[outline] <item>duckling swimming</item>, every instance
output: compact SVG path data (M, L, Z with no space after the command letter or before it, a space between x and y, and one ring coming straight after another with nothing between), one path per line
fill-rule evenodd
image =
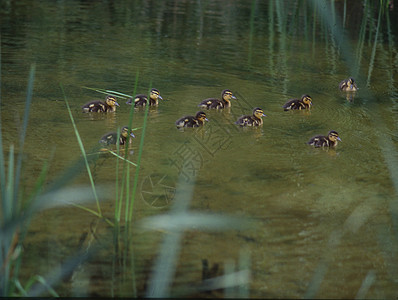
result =
M102 144L106 145L115 144L117 143L117 132L111 132L106 134L98 141ZM121 131L119 139L119 145L125 145L129 136L133 138L135 138L135 136L132 131L131 129L129 134L128 126L124 126ZM129 144L133 143L132 142L132 139L129 139Z
M263 111L262 109L257 107L253 111L253 115L245 115L240 117L235 123L236 124L242 126L259 126L263 124L263 122L262 117L266 116Z
M311 145L315 147L333 147L337 146L339 140L340 142L341 140L338 133L337 132L332 130L332 131L329 132L327 136L318 135L313 137L309 140L307 144Z
M205 113L202 111L198 111L195 116L189 116L191 115L185 116L177 120L175 124L176 124L177 128L190 127L199 127L204 125L204 121L208 121L208 120Z
M116 106L120 106L119 105L116 100L116 97L109 95L107 96L106 97L105 102L98 100L92 101L82 106L82 109L84 113L91 112L112 112L116 111Z
M125 103L131 105L134 101L134 105L135 107L146 106L148 103L148 99L147 95L143 94L139 94L134 97L134 98L135 99L131 98ZM150 92L149 106L158 106L158 99L164 100L163 99L160 95L160 94L159 90L153 88Z
M358 89L358 88L355 82L354 78L350 77L350 78L344 80L340 82L339 87L340 90L343 91L357 91Z
M202 108L209 109L222 109L227 107L231 107L231 99L236 99L236 98L230 90L227 89L221 92L221 100L216 98L209 98L202 101L198 106Z
M302 95L301 99L291 99L283 105L284 110L286 111L291 110L295 110L310 109L312 105L312 98L307 94L303 94L305 95Z

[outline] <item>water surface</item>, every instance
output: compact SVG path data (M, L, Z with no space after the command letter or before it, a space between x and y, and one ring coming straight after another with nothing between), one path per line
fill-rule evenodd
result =
M368 15L361 1L326 1L334 10L336 21L343 29L355 61L348 62L326 25L310 2L280 1L117 1L93 2L77 1L7 2L2 4L1 17L2 85L1 113L4 145L16 143L23 113L29 66L36 63L36 73L33 102L24 152L24 192L31 190L44 162L50 160L49 183L81 155L59 85L63 85L86 150L93 149L102 135L128 123L130 108L120 99L121 107L114 113L95 117L81 113L80 105L105 96L83 87L110 89L129 94L147 92L151 86L159 89L163 98L158 108L150 111L134 212L133 237L135 275L118 273L112 278L112 249L104 250L57 288L61 296L108 295L123 296L144 295L153 261L159 250L159 243L166 233L141 230L136 224L145 217L165 213L170 209L179 174L187 181L195 184L189 210L202 212L227 214L256 220L256 226L249 230L218 232L188 231L184 234L173 290L201 283L202 259L208 259L210 264L234 261L237 265L241 249L248 252L251 259L250 297L304 298L317 276L324 276L315 297L354 298L368 275L374 276L365 296L371 298L391 298L397 296L396 233L391 212L396 196L390 171L397 167L387 159L386 153L396 154L397 9L383 9L377 29L379 7L373 3ZM85 234L102 242L112 239L106 224L84 210L68 207L44 212L33 221L27 236L21 273L25 280L35 274L45 274L76 252ZM218 97L225 88L231 89L238 98L228 112L207 111L209 123L201 130L178 131L173 124L180 116L196 114L198 102L209 97ZM116 176L114 156L101 156L92 167L95 184L107 186L113 191ZM336 149L314 149L305 144L312 135L325 134L332 129L338 131L342 139ZM250 114L254 107L261 107L267 115L261 128L245 130L232 124L241 114ZM309 93L315 102L310 112L284 112L281 107L288 99L297 97ZM338 89L338 82L350 76L357 76L360 89L351 102ZM105 216L113 218L114 199L108 199L102 207ZM136 162L141 132L137 130L130 159ZM136 110L133 122L135 127L143 126L144 110ZM89 184L87 173L83 170L72 184ZM209 296L221 296L222 292L215 292ZM134 85L138 71L138 85Z

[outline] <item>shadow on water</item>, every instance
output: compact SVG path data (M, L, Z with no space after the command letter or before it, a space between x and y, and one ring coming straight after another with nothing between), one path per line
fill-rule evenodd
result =
M85 172L72 168L68 181L72 188L87 184L91 200L101 196L107 199L37 211L18 248L10 235L1 241L2 295L126 296L169 297L177 296L218 297L396 298L398 169L396 160L397 66L397 9L392 1L222 1L79 1L32 3L9 1L1 2L1 139L0 164L2 211L8 211L9 181L14 167L13 152L20 153L15 165L16 177L15 195L35 191L37 177L44 188L57 182L54 178L81 155ZM80 105L104 95L83 87L132 95L146 93L153 87L159 89L164 100L155 108L136 109L123 103L112 115L96 117L81 114ZM237 98L228 111L206 111L209 122L199 130L177 131L173 122L184 115L196 114L198 102L209 97L218 97L225 88L231 89ZM110 155L86 153L104 133L126 126L137 129L132 146L116 146ZM325 134L332 129L338 131L342 139L336 149L313 149L304 143L314 134ZM238 117L251 113L254 107L261 107L267 116L262 128L238 128L234 123ZM25 73L32 61L36 63L35 86L29 122L25 112L30 102L24 102ZM282 111L283 103L307 93L311 95L314 105L311 111ZM338 82L351 76L356 79L359 91L349 94L338 91ZM11 272L7 264L17 248L21 250L17 274ZM1 235L6 235L6 214L2 213ZM26 139L18 143L20 131L26 132ZM51 167L41 170L51 154ZM14 285L10 291L5 288L11 281ZM66 99L58 89L60 82Z

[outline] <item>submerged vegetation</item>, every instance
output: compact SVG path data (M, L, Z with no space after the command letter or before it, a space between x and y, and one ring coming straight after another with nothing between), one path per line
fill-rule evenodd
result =
M240 232L257 228L259 222L222 214L199 212L191 208L197 186L197 172L187 180L184 176L187 172L184 164L176 180L176 188L170 207L139 220L135 219L144 162L153 158L144 155L151 114L149 105L138 113L132 105L128 107L128 128L137 131L136 151L131 155L129 142L123 145L116 144L116 150L107 150L115 173L109 175L108 185L96 182L93 165L104 156L97 145L88 144L91 150L87 152L74 109L79 104L64 87L63 78L57 96L62 99L71 125L79 148L78 158L56 179L48 178L51 158L43 164L32 191L27 195L22 179L24 170L24 150L31 107L35 104L33 90L37 66L31 65L22 122L19 127L19 140L11 142L3 137L4 127L2 121L5 105L0 94L0 183L1 194L0 231L0 296L64 296L56 288L69 280L86 263L102 251L111 256L111 268L104 270L106 287L111 296L181 297L190 296L248 297L261 295L253 283L255 275L252 252L247 244L259 242L251 237L241 234L241 239L247 243L240 245L237 262L226 257L220 270L218 264L201 257L202 277L193 284L178 284L178 278L186 275L178 270L180 256L184 247L184 236L188 232ZM377 106L379 101L391 101L391 110L397 111L396 71L398 63L396 20L390 17L394 1L312 1L253 1L243 9L226 1L187 1L181 9L175 1L166 1L158 6L152 1L134 1L132 8L125 4L109 4L113 11L125 16L140 8L147 19L153 9L169 20L169 8L174 6L177 15L182 8L190 12L188 25L181 38L182 43L196 38L197 51L187 53L180 44L170 47L167 62L159 62L159 67L151 65L149 74L156 74L151 70L174 64L177 56L187 59L187 68L176 74L166 74L171 78L167 85L171 89L178 85L174 82L194 85L196 80L190 73L193 68L200 67L202 46L208 29L203 20L207 14L235 17L239 22L218 23L211 19L210 23L235 40L248 33L247 45L219 45L225 50L209 59L217 68L228 60L235 60L235 68L255 82L263 81L276 85L286 94L291 80L290 60L295 51L306 51L306 56L315 59L320 56L330 57L329 71L333 74L343 73L356 78L362 103L368 105L371 125L378 132L376 139L394 189L393 196L389 198L388 209L393 227L380 229L378 241L387 262L391 264L387 281L394 281L396 263L387 255L396 256L398 224L396 199L398 192L398 161L396 155L395 136L384 119L385 112ZM20 271L24 266L23 246L32 220L45 210L72 205L97 219L94 223L104 221L106 234L96 233L96 225L80 237L78 250L57 268L46 274L33 273L22 277ZM294 296L309 298L326 297L320 293L327 274L335 267L334 257L345 236L356 233L371 217L367 200L355 206L339 227L332 230L316 265L307 281L300 286ZM160 236L159 249L144 266L136 267L137 256L143 255L135 248L137 227L145 234ZM181 31L179 20L174 14L175 21L144 24L155 44L165 46L161 41L165 31L175 39ZM379 276L374 269L369 269L357 290L351 292L351 297L362 298L368 297ZM143 87L150 94L153 79L147 80L148 74L142 71L145 67L135 65L135 81L128 84L134 96ZM89 89L126 100L132 96L114 89ZM388 86L385 99L380 100L373 86L382 80ZM267 55L257 49L258 35L264 35L268 41ZM71 186L71 182L84 172L90 186ZM88 285L74 294L72 290L67 296L92 295ZM268 290L264 297L289 297L276 290ZM165 47L159 47L159 52L148 51L147 55L156 60ZM240 51L248 57L235 57L234 47L248 47ZM296 39L304 40L305 49L296 49ZM309 71L314 76L323 77L322 71ZM204 84L210 85L215 76L209 75ZM102 204L112 202L105 213ZM381 78L377 65L385 68ZM127 18L116 18L116 22L121 22ZM352 98L347 105L356 105ZM117 134L119 139L121 133L119 127ZM271 76L265 78L265 72ZM382 298L389 294L380 294Z

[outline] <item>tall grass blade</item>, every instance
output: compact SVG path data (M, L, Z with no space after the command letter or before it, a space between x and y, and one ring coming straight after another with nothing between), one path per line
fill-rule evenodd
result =
M241 218L222 215L220 214L209 214L205 213L181 211L182 212L177 212L145 218L141 223L142 227L147 230L174 231L183 228L187 230L217 231L221 231L237 229L248 228L251 224L251 222L246 221Z
M14 146L12 145L11 144L10 149L8 163L8 171L6 189L6 198L5 205L3 208L3 214L4 222L7 223L13 218L13 210L15 209L13 200L11 199L14 199L14 191L15 193L14 186Z
M374 270L370 270L367 274L367 275L363 281L360 288L357 293L355 299L365 299L366 297L367 292L374 282L376 278L375 272Z
M86 261L95 254L98 250L98 246L88 251L86 250L79 251L75 256L69 258L63 263L59 269L53 269L48 275L44 276L42 280L38 283L32 286L32 287L27 293L27 297L38 297L44 294L44 295L49 291L48 287L54 287L63 279L71 275L76 268L80 265Z
M116 91L104 89L96 88L85 87L85 85L83 88L96 91L97 92L108 95L110 95L121 98L125 99L127 98L131 98L132 96L127 94Z
M28 297L29 295L29 291L34 283L37 282L41 284L46 288L48 293L53 297L60 297L56 292L46 281L43 277L39 275L36 275L31 278L28 281L24 287L20 284L19 280L17 281L16 282L16 286L23 297Z
M146 105L145 109L145 113L143 122L142 131L139 148L138 154L137 163L133 185L133 189L132 189L130 201L126 203L128 206L126 205L127 220L125 221L130 222L132 221L133 209L136 191L138 184L138 178L140 170L140 167L143 150L145 135L149 110L149 105ZM148 91L148 99L150 92L152 83L151 85L150 83L150 87Z
M246 281L239 286L239 298L243 299L244 298L249 298L250 294L249 296L250 273L249 271L251 267L251 259L249 249L244 248L240 251L239 262L239 270L247 270L247 272Z
M151 276L146 294L146 297L156 297L154 298L170 297L171 284L175 274L177 262L181 247L181 240L184 228L180 227L176 227L176 229L165 236L161 246L160 253L154 264L153 272ZM181 173L178 180L176 193L171 211L173 213L183 213L187 211L192 197L195 178L192 179L193 183L186 183L181 171ZM173 221L177 221L175 217Z
M229 259L224 264L224 271L225 275L223 276L224 294L224 298L233 298L235 295L235 289L236 287L235 280L234 276L230 276L235 273L235 263L233 260Z
M93 177L90 168L84 146L81 139L70 108L69 103L65 94L62 84L60 84L60 87L65 101L70 118L74 129L75 134L77 138L80 149L82 153L90 181L93 193L96 201L98 213L100 215L102 215L99 201L95 186Z
M4 156L3 147L2 140L3 142L2 135L2 130L1 109L2 105L1 90L1 84L2 80L1 75L1 52L2 54L1 47L1 33L0 36L0 188L2 204L2 208L4 208L4 204L6 200L5 195L6 191L5 186L6 181L5 180L6 177L5 172L5 163ZM3 220L1 217L1 212L0 215L0 219L1 225L3 224ZM2 254L0 249L0 255Z
M14 185L15 183L14 192L15 190L13 201L13 205L15 209L18 204L18 194L19 188L20 178L22 163L23 150L29 117L30 108L32 100L33 92L33 87L35 75L35 71L36 67L35 64L32 64L30 70L26 99L25 104L25 109L22 128L20 133L19 152L17 160L16 171L15 176L15 180Z

